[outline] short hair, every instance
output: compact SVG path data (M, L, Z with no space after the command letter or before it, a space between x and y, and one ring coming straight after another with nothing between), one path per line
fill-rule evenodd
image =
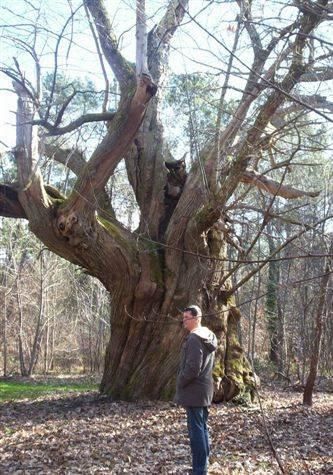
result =
M182 311L186 312L190 312L193 317L200 318L202 317L202 312L200 307L196 305L191 305L187 307Z

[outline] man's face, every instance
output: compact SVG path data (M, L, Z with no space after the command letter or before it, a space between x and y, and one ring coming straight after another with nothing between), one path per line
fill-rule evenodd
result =
M184 328L190 332L191 331L198 326L198 319L192 315L190 311L185 311L187 312L183 312L183 324Z

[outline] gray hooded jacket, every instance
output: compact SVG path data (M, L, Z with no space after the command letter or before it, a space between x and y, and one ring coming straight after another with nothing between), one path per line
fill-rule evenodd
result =
M176 393L175 400L176 403L186 407L205 407L211 404L213 396L213 381L212 372L213 368L215 351L217 347L217 340L215 334L206 327L199 327L190 333L184 341L182 349L180 365L177 377Z

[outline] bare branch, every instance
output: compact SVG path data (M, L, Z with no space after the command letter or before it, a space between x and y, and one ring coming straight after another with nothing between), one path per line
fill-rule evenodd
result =
M63 116L66 110L70 103L74 98L77 93L78 92L74 89L73 93L66 99L61 107L59 112L54 122L54 124L53 128L56 128L62 121ZM48 122L46 121L45 121L46 123Z
M82 171L75 187L74 201L81 201L93 207L97 204L95 198L97 192L103 189L119 162L124 156L134 138L143 119L149 101L156 92L157 88L151 81L150 77L144 75L138 79L137 88L133 97L126 97L121 100L119 107L109 128L109 132L96 149L86 166Z
M166 12L158 25L149 32L148 37L148 67L156 83L158 84L163 73L169 49L170 41L184 17L184 15L188 6L189 0L170 0Z
M50 94L48 101L47 109L45 115L45 121L48 121L49 116L55 90L57 76L58 64L58 53L61 41L63 37L65 31L68 25L72 20L74 16L82 6L83 5L79 5L74 12L73 10L71 14L69 17L66 21L62 29L57 41L56 46L54 53L54 69L52 82Z
M304 226L304 222L299 221L293 218L286 216L285 217L286 212L278 214L274 213L270 210L268 213L268 218L271 219L277 219L287 223L292 224L299 226ZM259 207L241 204L236 207L236 208L241 210L245 210L254 211L263 215L267 214L267 210ZM293 209L286 211L288 212L292 210Z
M137 0L136 17L136 71L137 75L143 74L149 74L147 60L147 36L146 21L145 4L145 0Z
M89 113L82 116L72 122L66 126L62 127L58 127L44 120L36 120L31 123L34 125L38 125L42 126L48 130L47 136L59 136L71 132L76 129L80 127L85 123L103 121L111 121L115 117L115 113L107 112L103 113Z
M38 101L37 103L35 92L34 94L34 89L31 84L26 78L21 76L21 75L11 68L0 68L0 72L4 73L8 77L13 80L13 84L15 83L19 85L20 85L21 89L24 90L36 107L38 106Z
M328 81L333 79L333 67L329 67L325 68L318 68L307 72L301 76L300 81L301 82L317 82Z
M216 123L215 142L215 146L217 153L215 170L214 171L214 180L216 180L216 168L220 162L221 156L221 134L222 112L223 108L226 94L228 89L230 77L231 70L235 55L230 55L226 73L223 85L221 89L221 93L220 98L217 118ZM232 51L235 54L240 36L241 28L241 24L240 20L238 20ZM212 187L212 180L210 180L210 184Z
M110 84L105 67L102 54L99 43L97 35L95 31L93 23L88 9L86 5L86 3L84 6L85 10L88 20L89 24L94 40L102 71L104 77L105 85L104 101L103 102L102 111L105 112L107 111L107 107L109 94Z
M130 83L135 81L135 73L132 65L121 55L116 38L112 30L111 23L103 0L84 0L84 3L89 10L94 19L95 24L99 35L100 42L103 52L119 83L122 90Z
M150 34L154 33L159 39L159 46L165 45L170 42L171 39L184 17L184 15L188 6L189 0L170 0L166 11L163 17L158 25L155 29L150 32Z
M299 96L301 100L306 106L296 103L294 103L283 108L278 109L272 118L270 122L272 126L280 129L285 126L295 121L295 117L291 120L287 120L287 117L291 114L296 113L302 111L304 116L311 111L307 108L310 106L317 109L323 109L333 113L333 102L327 100L327 98L317 94L313 94L315 95L307 96L303 95Z
M241 64L247 68L250 72L243 94L242 98L232 120L220 136L221 154L227 149L228 145L232 142L238 131L240 126L244 120L251 105L254 101L265 88L270 87L282 91L272 80L274 76L276 69L291 51L291 47L285 48L268 70L262 75L263 70L265 63L274 47L283 36L292 31L296 24L295 22L283 29L278 37L274 38L265 50L260 50L256 49L257 53L255 56L252 66L250 67L222 42L207 29L203 26L187 11L187 13L191 19L196 24L219 44L234 58ZM215 157L215 149L209 151L209 158L206 160L208 167L212 167L212 153Z
M276 196L280 196L289 199L294 199L306 196L313 197L317 197L320 192L311 192L299 190L293 187L285 185L282 185L278 182L265 176L260 174L253 170L248 170L243 173L241 178L241 182L252 185L256 186L258 188Z
M62 164L70 169L74 174L79 175L86 164L83 153L76 148L72 149L61 148L57 145L49 144L45 142L41 148L41 153L54 160Z
M296 97L290 94L292 87L288 90L285 86L285 81L289 75L287 75L280 85L273 81L271 77L267 77L267 73L263 76L261 72L266 60L270 54L272 45L271 45L261 52L258 58L255 58L254 64L251 68L242 60L236 56L237 61L248 69L251 73L247 81L247 85L244 92L244 97L248 95L248 86L253 85L254 92L251 91L254 100L256 96L265 88L269 87L293 101L302 105L315 112L327 120L331 122L332 119L314 108L303 103ZM300 63L302 56L298 53L303 50L306 43L307 33L317 26L322 20L321 16L312 15L311 21L307 22L307 17L303 17L300 27L305 29L297 32L296 40L293 46L294 52L292 66L289 71L295 70L300 67ZM187 11L187 13L194 22L204 31L225 49L230 54L234 54L226 45L213 35L208 29L203 26ZM285 34L297 25L297 22L284 29ZM300 70L303 75L306 71L306 67L303 63ZM274 46L281 36L273 39ZM300 81L299 73L297 79L293 85ZM260 82L254 80L254 78L260 79ZM271 66L268 70L272 70ZM242 120L244 118L242 114ZM327 0L322 0L326 2Z
M292 242L300 237L309 230L309 226L304 226L303 229L293 235L289 238L283 243L279 246L261 263L247 274L233 287L226 292L230 295L233 294L251 278L257 273L271 260L277 255ZM328 216L314 223L310 228L314 229L321 224L332 218L332 216Z
M17 128L15 154L18 166L18 173L20 185L24 188L28 188L30 180L32 180L36 163L38 151L37 152L38 141L36 128L34 129L32 124L34 115L36 110L35 104L31 99L25 88L22 88L21 84L14 82L14 89L18 96L16 120L16 130Z
M317 109L325 109L329 111L329 112L333 112L333 103L326 98L318 94L313 94L315 95L308 96L304 96L304 95L300 96L300 97L302 101L305 105L305 107L309 107L309 106L313 107Z
M251 40L252 46L255 56L256 56L263 50L261 40L253 22L252 17L251 6L251 2L247 0L237 0L240 10L240 14L244 21L245 27L248 33Z
M289 94L290 92L299 81L304 72L306 67L303 63L303 51L306 45L306 36L298 34L296 38L293 51L293 57L288 72L279 86L274 86L274 90L267 99L265 103L261 108L259 113L253 125L249 130L244 140L240 145L239 149L236 153L236 158L230 168L229 173L223 180L221 191L219 194L219 202L224 204L231 195L235 189L249 162L264 130L270 120L286 99L289 98L298 103L304 103ZM309 33L321 22L321 15L304 15L301 21L300 32L305 33Z
M76 148L72 149L62 148L56 145L44 143L41 152L48 157L67 167L78 177L82 171L87 164L87 163L82 152ZM96 200L96 205L99 215L109 220L111 216L115 222L115 213L112 207L110 199L105 189L96 192L95 198ZM46 191L50 194L46 185Z
M33 45L29 45L24 41L19 38L14 38L13 42L18 45L18 47L22 49L30 55L34 61L36 74L36 92L32 85L25 77L21 70L18 62L16 58L13 58L16 68L19 74L21 80L29 85L29 88L33 95L36 99L36 101L40 101L41 89L41 70L39 58L37 53L35 49L36 37L37 32L36 31L36 25L34 28L34 37L35 39Z
M243 177L250 160L255 156L259 142L267 125L277 110L288 98L303 104L300 100L292 96L290 92L299 81L306 68L303 62L303 52L306 45L306 34L311 32L321 21L321 15L303 15L299 21L299 33L305 34L297 34L292 49L292 59L287 73L279 85L272 81L274 72L271 67L262 77L257 67L249 68L260 81L255 82L253 88L253 96L244 98L237 111L234 118L221 135L220 140L224 151L231 154L235 157L231 164L226 162L222 170L218 193L215 194L215 202L205 203L205 199L201 184L197 193L201 194L202 206L197 207L199 211L191 221L190 227L193 233L199 233L209 228L219 219L221 211ZM254 98L258 96L261 90L261 86L267 86L273 89L260 110L253 124L236 146L231 149L231 142L236 135ZM210 149L203 151L206 165L206 169L208 176L216 155L210 144ZM273 182L263 181L257 177L251 176L251 182L267 190L271 187L277 193L278 187ZM301 196L298 190L284 188L281 192L295 198ZM290 52L289 45L283 53L282 57ZM214 37L231 54L231 50ZM199 24L202 29L212 36L210 32ZM180 200L177 206L182 205ZM281 62L281 57L276 61ZM289 27L293 28L295 24ZM190 17L197 23L195 19ZM238 57L238 61L242 62Z
M19 184L19 199L28 217L33 216L35 211L35 215L46 213L49 206L49 201L43 185L43 180L39 169L38 152L38 142L37 127L32 126L33 119L36 109L35 103L19 83L15 82L14 87L18 97L18 102L16 120L16 146L14 152L17 164Z

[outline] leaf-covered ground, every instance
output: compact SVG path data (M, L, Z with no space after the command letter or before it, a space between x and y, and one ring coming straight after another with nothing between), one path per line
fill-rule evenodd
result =
M36 400L25 400L2 403L0 410L0 474L137 474L141 473L158 474L189 474L190 462L184 411L168 403L135 403L114 402L99 396L95 391L82 394L72 394L45 395ZM333 474L333 394L317 393L314 399L314 407L310 410L301 405L301 394L279 390L265 389L260 392L270 434L286 472L290 474ZM213 406L210 411L210 420L212 447L210 474L269 474L280 473L265 434L261 412L257 403L247 409L229 404Z

